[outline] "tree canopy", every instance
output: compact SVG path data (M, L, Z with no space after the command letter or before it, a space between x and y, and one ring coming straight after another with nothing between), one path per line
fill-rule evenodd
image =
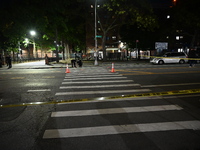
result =
M126 25L136 25L138 29L139 28L147 29L152 30L156 25L156 20L150 5L148 4L146 0L134 0L136 1L130 0L111 0L109 1L105 0L101 0L100 4L102 4L102 7L98 9L98 21L99 19L101 29L103 33L102 44L104 57L104 61L106 59L106 55L105 42L107 34L111 31L115 29L118 30L122 27Z
M39 43L44 45L48 44L47 39L51 44L55 41L67 41L72 44L81 45L83 44L84 32L84 14L80 12L84 10L81 3L84 1L78 0L67 0L69 1L61 0L56 1L52 0L33 0L35 1L29 0L11 0L13 1L6 2L1 6L0 13L0 28L1 48L7 48L13 45L17 45L18 42L23 40L26 37L30 37L29 32L31 30L35 30L37 33L37 38Z

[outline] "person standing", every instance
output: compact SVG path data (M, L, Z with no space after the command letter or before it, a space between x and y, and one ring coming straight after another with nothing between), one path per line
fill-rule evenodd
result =
M188 55L189 61L189 67L193 67L195 64L195 60L194 60L196 57L196 50L192 48L192 50L191 48Z
M0 53L0 68L2 68L2 63L3 65L2 60L3 62L2 56Z
M49 65L49 59L47 53L45 56L45 64L48 65Z
M12 68L12 60L10 55L7 55L6 59L8 67L8 69Z

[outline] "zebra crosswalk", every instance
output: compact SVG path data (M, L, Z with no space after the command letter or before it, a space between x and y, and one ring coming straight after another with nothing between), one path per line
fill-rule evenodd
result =
M71 99L84 98L112 96L117 96L127 94L142 93L149 92L152 90L145 88L141 88L140 84L135 83L133 80L127 79L128 78L117 73L112 73L108 71L108 70L101 67L100 67L95 68L91 67L89 68L75 69L70 72L72 73L67 74L62 83L59 89L61 89L55 95L57 99L65 99L63 100Z
M56 111L53 111L48 121L42 138L47 142L50 140L50 146L45 144L45 148L49 149L54 148L66 148L70 150L77 149L88 149L86 150L94 149L98 150L107 149L123 150L134 149L182 149L184 144L184 148L193 149L200 147L199 141L200 137L198 133L200 129L200 121L195 118L184 110L184 108L176 104L172 104L171 102L167 101L161 97L140 97L136 98L113 99L105 100L97 100L84 102L57 104L56 107ZM72 83L65 86L61 85L60 90L65 90L62 92L57 92L56 97L73 95L77 96L80 91L80 96L88 95L92 95L98 92L101 94L112 94L110 95L132 93L132 90L139 90L137 92L145 92L149 90L140 88L138 84L131 81L127 83L123 83L118 87L115 85L120 85L113 82L107 83L100 83L93 85L87 84L88 79L84 81L83 74L71 75L66 75L67 82ZM125 78L120 79L108 79L113 81L118 80L128 80ZM104 92L104 88L109 89L110 93ZM99 79L92 78L99 81L99 80L106 81L103 78ZM74 82L80 82L84 82L76 85L74 85ZM101 75L110 74L109 72L103 74L101 71ZM79 91L71 91L69 89L75 90L79 89ZM114 76L119 76L121 75L115 74ZM110 88L114 89L111 92ZM130 86L124 86L130 84ZM63 141L55 140L59 139ZM191 141L193 145L190 144Z

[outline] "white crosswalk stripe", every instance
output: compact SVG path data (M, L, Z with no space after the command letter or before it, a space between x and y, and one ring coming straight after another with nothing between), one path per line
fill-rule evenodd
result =
M124 107L123 109L119 108L102 109L88 110L71 111L61 111L53 112L51 115L51 117L59 117L76 116L84 116L93 115L110 114L123 113L140 112L158 111L175 110L181 110L182 108L178 106L172 105L164 105L160 106L154 106L138 107Z
M82 83L87 84L94 83L94 84L98 83L102 84L100 83L122 83L129 82L133 82L133 80L111 80L107 81L103 80L105 81L82 81L78 82L80 81L74 82L62 82L62 84L73 84L71 83L76 84L84 84Z
M96 93L103 94L110 94L119 93L123 92L121 93L125 93L129 92L127 93L143 92L148 92L152 90L146 89L133 89L131 90L116 90L102 91L82 91L68 92L58 92L55 94L56 96L61 95L77 95L92 94L98 94Z
M59 88L62 89L67 89L78 88L76 89L84 88L82 89L91 88L99 88L114 87L131 87L138 86L139 88L140 84L122 84L114 85L110 84L112 85L97 85L83 86L85 85L81 86L63 86Z
M137 124L119 125L109 126L91 127L83 128L63 129L46 130L43 137L44 139L53 138L62 138L79 137L92 136L109 135L118 134L129 133L148 132L164 131L177 130L183 130L187 129L196 130L200 130L200 121L195 120L193 121L187 121L171 122L157 123Z
M126 77L120 77L122 76L117 77L113 76L115 77L111 76L113 77L105 77L91 78L87 78L89 77L83 78L72 78L64 79L64 81L70 81L73 80L71 81L78 80L100 80L113 79L126 79Z
M92 78L90 79L95 78L98 76L99 77L122 77L122 75L118 74L114 74L108 73L110 74L92 74L94 75L88 74L90 75L84 74L79 74L75 76L75 77L71 75L72 76L66 76L65 78L69 79L78 78Z

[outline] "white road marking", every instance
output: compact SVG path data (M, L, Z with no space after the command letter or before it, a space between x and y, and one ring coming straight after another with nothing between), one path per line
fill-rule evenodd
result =
M133 80L112 80L114 81L110 80L108 81L87 81L83 82L85 81L81 82L62 82L62 84L80 84L85 83L83 84L90 83L114 83L127 82L133 82Z
M72 81L77 80L96 80L109 79L124 79L128 77L102 77L100 78L74 78L68 79L64 79L64 81L67 81L74 80Z
M99 109L86 110L70 111L62 111L52 112L51 117L60 117L83 116L96 115L109 114L126 113L144 112L160 111L173 110L181 110L182 108L176 105L162 105L158 106L154 106L138 107L129 107L117 108Z
M115 74L110 74L108 75L104 74L106 75L96 74L92 76L90 75L80 75L68 76L64 77L67 78L83 78L88 77L92 78L101 77L118 77L123 75Z
M67 138L78 137L93 136L112 135L130 133L151 132L165 131L176 130L200 130L200 121L196 120L192 121L187 121L167 122L155 123L135 124L120 125L108 126L89 127L81 128L62 129L58 129L46 130L43 136L44 139L57 138Z
M48 79L55 78L55 76L44 76L41 78Z
M102 91L82 91L68 92L59 92L55 94L56 96L61 95L80 95L84 94L82 95L87 94L106 94L119 93L123 93L127 92L130 93L134 92L132 93L137 92L148 92L152 90L146 89L135 89L133 90L116 90Z
M175 86L188 85L196 85L200 84L200 83L182 83L178 84L170 84L156 85L143 85L140 87L144 88L149 87L147 88L152 87L157 87L170 86Z
M26 92L44 92L51 91L51 89L41 89L37 90L29 90Z
M101 88L116 87L127 87L136 86L140 86L140 84L120 84L116 85L98 85L84 86L63 86L59 88L62 89L67 89L78 88L76 89L85 88L83 89L88 88Z
M13 77L10 79L25 79L25 77Z

